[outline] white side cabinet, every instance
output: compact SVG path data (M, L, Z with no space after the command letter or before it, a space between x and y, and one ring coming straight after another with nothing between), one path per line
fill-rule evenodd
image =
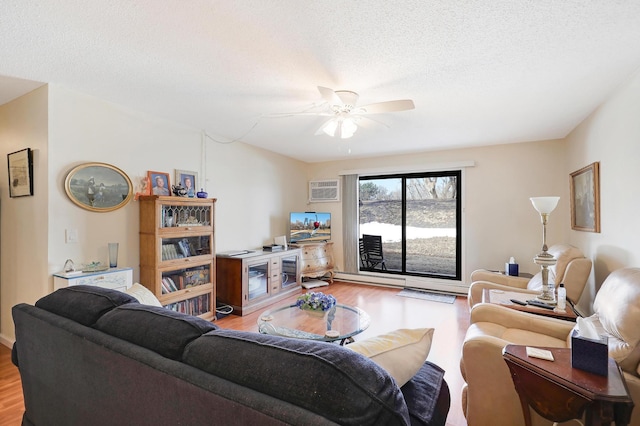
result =
M131 287L133 283L133 268L111 268L105 271L84 273L73 275L68 275L64 273L58 273L54 274L54 290L65 287L77 285L91 285L123 291Z

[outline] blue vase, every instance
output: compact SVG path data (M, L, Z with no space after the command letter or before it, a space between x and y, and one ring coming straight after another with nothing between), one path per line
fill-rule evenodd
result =
M196 194L198 198L206 198L208 197L208 193L206 192L201 188L201 190Z

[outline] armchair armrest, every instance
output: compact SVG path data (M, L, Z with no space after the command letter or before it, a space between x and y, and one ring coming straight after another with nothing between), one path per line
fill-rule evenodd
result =
M471 282L482 281L486 281L511 287L516 288L526 289L530 278L506 275L498 272L494 272L486 270L481 270L472 271L471 278Z
M470 324L481 322L486 322L493 323L508 328L524 330L545 335L565 341L576 324L572 322L518 311L506 307L492 304L476 304L471 311Z
M502 350L509 342L499 338L487 335L468 337L463 344L461 363L461 373L467 384L466 393L466 398L463 398L463 409L468 425L495 426L510 426L523 424L522 411L518 395L513 385L509 369L502 357Z
M476 304L482 302L483 294L483 289L492 289L501 290L505 292L511 292L515 291L523 293L528 293L534 295L541 293L539 291L529 290L526 288L522 288L499 284L493 282L487 281L476 281L471 284L468 293L468 299L469 307L472 308Z

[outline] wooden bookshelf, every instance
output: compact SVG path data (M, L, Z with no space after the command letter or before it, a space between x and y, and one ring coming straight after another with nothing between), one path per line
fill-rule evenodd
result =
M173 310L199 316L208 320L214 319L216 302L214 229L214 213L216 199L209 199L163 196L141 196L140 204L140 283L153 292L164 306Z

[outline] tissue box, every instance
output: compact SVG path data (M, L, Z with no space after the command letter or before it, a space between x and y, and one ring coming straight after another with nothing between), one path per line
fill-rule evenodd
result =
M505 266L505 274L511 276L518 276L519 272L519 268L517 263L506 263Z
M572 343L571 352L572 367L603 376L608 376L608 338L602 335L599 340L589 339L578 335L577 331L573 330L571 338Z

